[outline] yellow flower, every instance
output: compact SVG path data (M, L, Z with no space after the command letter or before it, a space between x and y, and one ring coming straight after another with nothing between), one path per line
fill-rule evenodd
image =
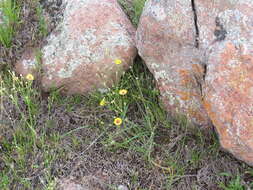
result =
M119 59L115 59L114 61L115 65L116 63L117 65L122 63L123 62Z
M122 95L126 95L128 91L125 89L121 89L120 91L119 89L119 94Z
M114 124L118 126L120 126L122 123L122 119L120 118L115 118L114 120Z
M31 74L27 74L26 77L27 80L32 81L34 80L34 76Z
M104 97L100 102L99 105L101 106L105 106L106 105L106 101Z

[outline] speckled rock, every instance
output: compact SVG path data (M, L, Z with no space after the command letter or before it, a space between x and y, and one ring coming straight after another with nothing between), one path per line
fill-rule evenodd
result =
M253 1L245 0L240 0L236 1L230 0L218 0L213 3L208 3L203 0L196 0L197 5L200 35L200 47L206 49L207 61L207 74L205 78L204 99L207 112L218 132L222 147L230 152L236 157L253 166Z
M203 126L208 126L210 122L202 103L202 86L204 74L204 66L202 62L203 57L202 52L195 48L196 43L194 17L191 4L191 0L178 0L174 1L160 0L161 1L151 0L146 3L137 31L137 47L141 56L144 60L156 79L157 85L161 93L161 98L166 108L173 116L184 115L193 123Z
M135 30L117 2L117 0L69 0L64 2L66 7L64 12L63 21L58 25L56 29L48 38L47 43L42 49L42 84L44 90L48 91L52 88L57 88L62 87L62 91L66 94L79 94L89 92L95 89L103 89L110 86L118 81L123 72L131 65L136 55L136 50L134 40ZM26 58L18 62L16 67L24 68L30 65L29 68L33 67L31 63L35 63L35 58L29 58L29 65ZM115 64L113 60L121 60L122 64Z
M227 40L232 40L238 44L248 42L253 43L253 32L252 34L253 26L253 0L216 0L211 2L204 0L195 0L195 5L197 14L197 18L199 33L199 40L200 48L207 49L215 43L220 41Z
M234 41L225 41L215 47L210 55L208 62L208 70L206 78L205 99L205 107L208 113L208 114L217 130L222 147L230 152L238 158L247 162L248 164L253 165L253 54L252 50L253 48L252 44L241 44L239 47Z
M192 5L190 0L175 1L169 0L148 0L137 31L137 46L140 53L149 68L154 75L161 93L161 97L168 111L173 114L179 113L187 116L190 121L200 125L209 125L210 119L216 128L223 148L231 153L239 159L253 166L253 1L249 0L217 0L213 1L199 0L194 0Z

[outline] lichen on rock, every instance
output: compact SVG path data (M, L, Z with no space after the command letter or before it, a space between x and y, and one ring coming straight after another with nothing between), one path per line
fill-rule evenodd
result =
M47 43L42 49L42 86L45 91L50 91L51 88L58 88L62 87L62 92L69 94L80 94L89 92L96 89L108 88L117 82L124 71L132 64L136 54L134 39L135 30L116 0L70 0L65 2L65 8L63 18L55 30L51 33L47 39ZM117 65L112 62L116 59L121 59L123 64Z
M175 115L179 113L186 116L188 120L196 124L202 125L210 125L210 119L217 130L222 147L240 159L253 166L253 98L253 51L253 1L248 0L244 1L222 0L211 1L201 0L168 1L162 0L161 1L149 0L144 10L137 32L137 46L140 54L154 75L161 93L161 98L169 113ZM160 10L159 14L156 10Z

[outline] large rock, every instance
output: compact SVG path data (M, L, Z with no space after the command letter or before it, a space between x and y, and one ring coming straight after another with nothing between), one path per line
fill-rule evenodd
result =
M208 114L217 130L222 147L229 151L238 158L245 161L251 165L253 165L253 56L252 52L253 46L247 43L239 45L232 41L225 41L215 47L209 57L208 63L208 70L206 78L205 99L205 107L208 113Z
M151 0L146 3L137 31L137 47L141 56L144 60L156 79L157 85L160 90L162 99L166 108L173 116L184 115L191 121L196 124L204 126L208 126L210 123L206 112L203 107L202 100L202 85L205 69L202 63L203 55L196 47L196 31L194 21L194 15L192 9L191 0L159 0L161 1Z
M230 1L218 0L213 3L209 3L203 0L195 0L197 6L200 34L200 47L206 49L207 59L207 74L205 78L205 107L212 121L218 132L222 147L229 151L236 157L247 162L248 164L253 165L253 1Z
M180 113L186 115L189 120L201 125L208 125L210 118L218 133L222 147L233 154L236 157L253 166L253 1L249 0L217 0L213 1L199 0L185 0L181 1L163 0L149 0L144 10L137 32L137 46L141 55L154 75L164 103L171 114Z
M43 47L42 52L41 64L42 72L42 86L45 91L49 91L52 87L56 88L63 87L63 92L67 94L85 93L97 89L101 89L108 87L117 82L124 71L131 65L136 54L136 50L134 42L135 29L134 28L120 7L116 0L67 0L63 20L52 34L47 39L48 43ZM23 58L16 65L16 70L24 75L30 72L34 72L35 64L35 60L34 53L29 52L25 52ZM114 61L120 59L122 64L115 64Z

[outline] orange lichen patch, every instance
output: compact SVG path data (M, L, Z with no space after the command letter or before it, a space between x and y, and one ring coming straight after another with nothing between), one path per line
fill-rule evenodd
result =
M177 89L176 93L179 97L180 95L181 100L187 101L188 100L192 100L194 96L195 97L200 97L200 95L196 93L190 91L184 92L186 91L178 91Z
M181 83L179 83L183 86L187 87L192 84L193 80L192 79L189 71L188 70L184 70L182 69L178 71L181 79Z
M178 71L181 76L189 76L190 74L190 72L189 71L184 69L181 69Z
M174 87L174 88L170 86L166 89L170 91L170 96L163 95L162 99L166 106L167 110L170 110L170 113L175 116L179 114L187 116L188 120L192 122L199 125L204 126L209 126L210 121L204 108L202 104L201 95L196 92L192 89L193 90L177 89L181 86Z
M214 126L217 126L219 122L218 121L216 115L212 110L212 106L211 105L208 101L204 100L203 103L203 105L208 114L208 115L211 119L213 123Z
M190 93L187 92L187 93L182 92L181 95L181 99L185 101L186 101L190 99ZM180 95L180 94L179 93L179 95Z
M193 109L195 108L189 108L187 111L191 117L193 117L195 119L200 123L207 121L206 120L206 116L205 118L201 112L200 113L201 110L197 108Z
M204 73L204 68L199 64L192 64L192 68L193 72L194 73L199 75Z
M228 53L229 51L225 50L222 54L222 59L219 65L218 66L217 70L222 71L223 71L224 75L220 75L220 82L218 83L223 83L223 84L228 86L238 92L239 93L246 95L252 85L253 85L253 80L252 82L251 77L253 73L253 57L250 55L238 55L238 52L235 52L231 50L230 51L229 55L224 53L224 52ZM231 48L231 46L227 44L227 47Z
M204 106L218 133L220 138L221 144L224 148L233 154L238 158L253 164L253 119L253 90L253 60L253 56L247 54L250 50L248 44L243 44L238 48L230 42L225 42L227 43L225 47L221 46L220 48L213 51L209 58L209 64L213 67L207 74L205 84L205 97Z

